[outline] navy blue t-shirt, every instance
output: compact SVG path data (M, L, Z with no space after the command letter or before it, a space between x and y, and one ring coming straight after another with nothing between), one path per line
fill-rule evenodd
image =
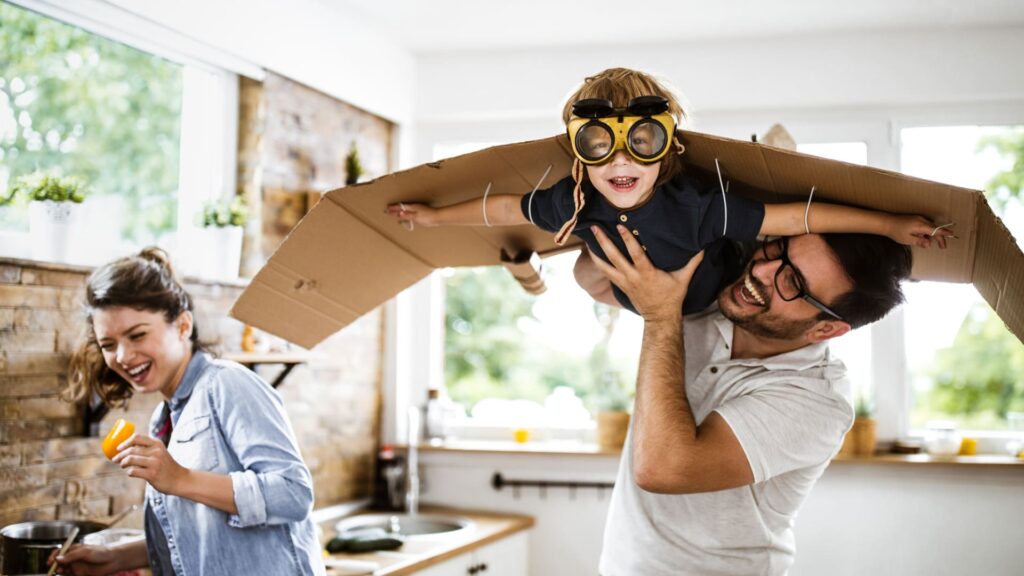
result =
M683 314L704 310L714 302L725 282L732 281L738 266L738 254L732 241L745 242L756 240L764 218L764 204L729 193L723 198L717 182L684 172L656 189L645 202L630 209L622 210L612 205L586 180L583 185L585 203L572 234L582 239L590 250L604 260L609 261L590 230L591 225L598 225L628 259L628 253L622 240L615 228L620 223L630 230L643 247L654 266L667 271L678 270L702 249L705 255L692 280L683 307ZM575 183L571 177L567 177L550 188L522 197L521 204L522 213L541 229L556 232L572 217L574 206L572 195ZM612 284L616 298L627 309L637 312L623 291Z

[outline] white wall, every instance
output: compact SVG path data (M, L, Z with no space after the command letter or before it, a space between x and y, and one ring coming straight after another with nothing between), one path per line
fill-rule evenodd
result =
M1015 62L1024 52L1024 28L975 29L834 34L785 38L708 41L634 48L542 49L464 54L435 54L418 57L417 105L417 161L427 160L434 141L507 141L546 136L562 131L559 117L562 101L584 76L614 65L637 67L666 78L690 100L695 129L746 137L753 131L762 132L781 117L823 120L840 114L856 122L859 117L885 115L893 111L910 116L919 108L1011 106L1024 111L1024 76L1014 73Z
M199 41L324 92L358 107L402 125L411 124L415 63L412 55L394 43L382 37L368 24L331 7L330 3L313 0L257 0L235 1L179 0L172 2L157 0L106 0L111 4L158 23Z
M1022 563L1019 556L1020 519L1024 517L1024 470L939 467L935 466L884 466L836 462L826 471L800 512L795 524L797 556L789 576L850 576L866 574L920 576L983 574L994 576L1020 575ZM608 456L474 455L430 452L420 454L424 485L423 502L473 509L497 510L532 515L537 520L530 539L531 575L596 575L609 494L580 489L572 500L567 489L549 489L544 499L537 488L524 488L517 499L509 487L497 492L489 486L493 472L500 472L507 478L542 480L614 481L618 459Z

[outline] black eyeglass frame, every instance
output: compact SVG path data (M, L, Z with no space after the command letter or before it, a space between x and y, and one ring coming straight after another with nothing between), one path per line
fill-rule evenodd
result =
M762 253L766 261L782 260L782 264L776 270L773 281L775 290L781 299L788 302L800 299L804 300L822 312L840 321L845 321L842 317L820 301L809 294L806 288L806 283L801 272L788 258L788 237L784 236L779 238L770 240L766 238L762 243ZM779 286L779 277L786 267L792 268L798 289L798 294L790 298L785 297ZM767 251L767 246L776 241L780 243L781 249L777 257L771 258Z

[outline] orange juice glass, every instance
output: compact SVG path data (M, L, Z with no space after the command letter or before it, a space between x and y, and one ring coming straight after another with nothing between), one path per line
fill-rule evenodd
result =
M112 459L118 452L118 446L126 440L131 437L135 430L134 423L119 418L105 438L102 443L102 451L108 459Z

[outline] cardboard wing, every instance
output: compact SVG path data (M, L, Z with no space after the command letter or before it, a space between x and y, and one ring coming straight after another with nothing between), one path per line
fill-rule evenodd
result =
M459 226L407 230L383 212L388 203L417 202L446 205L490 194L527 194L537 186L545 188L569 175L573 158L565 135L539 140L495 147L387 175L371 182L328 192L299 223L249 285L232 309L233 317L306 347L311 347L426 276L435 268L502 264L502 255L534 251L543 256L579 246L578 241L557 247L552 234L529 226L488 228ZM1024 340L1024 256L1010 233L991 210L981 192L923 180L875 168L849 164L758 144L682 130L679 135L686 149L683 159L689 169L721 174L729 183L729 193L745 195L766 202L805 201L813 185L816 199L899 213L921 214L938 223L955 222L956 239L947 250L914 248L914 278L973 284L1018 338Z

